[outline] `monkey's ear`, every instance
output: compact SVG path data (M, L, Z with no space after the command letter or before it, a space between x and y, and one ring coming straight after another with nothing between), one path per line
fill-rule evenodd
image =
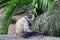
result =
M23 17L27 18L29 17L25 16Z

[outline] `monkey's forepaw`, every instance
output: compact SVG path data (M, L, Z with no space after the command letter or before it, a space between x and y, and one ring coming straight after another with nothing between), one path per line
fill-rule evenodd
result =
M28 32L24 32L23 34L22 32L22 37L25 38L31 37L32 35L32 34Z
M27 38L32 36L43 35L43 32L37 32L33 31L31 32L23 32L22 35L23 38Z

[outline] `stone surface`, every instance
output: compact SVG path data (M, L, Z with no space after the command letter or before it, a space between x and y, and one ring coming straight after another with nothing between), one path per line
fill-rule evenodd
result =
M10 24L8 30L8 34L6 35L15 35L15 26L16 28L15 24Z
M2 8L0 10L0 22L2 20L3 14L6 9L6 7Z
M6 35L8 36L4 35L1 36L0 34L0 40L60 40L60 38L58 37L51 37L43 36L45 37L36 36L28 38L25 38L13 36Z

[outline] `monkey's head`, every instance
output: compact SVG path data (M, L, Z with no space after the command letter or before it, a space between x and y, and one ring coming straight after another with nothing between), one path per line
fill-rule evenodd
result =
M33 15L30 14L24 17L29 21L32 21L34 19Z

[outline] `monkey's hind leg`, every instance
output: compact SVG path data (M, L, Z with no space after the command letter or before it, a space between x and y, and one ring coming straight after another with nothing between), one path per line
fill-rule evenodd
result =
M22 34L23 29L21 28L16 28L16 36L21 36Z

